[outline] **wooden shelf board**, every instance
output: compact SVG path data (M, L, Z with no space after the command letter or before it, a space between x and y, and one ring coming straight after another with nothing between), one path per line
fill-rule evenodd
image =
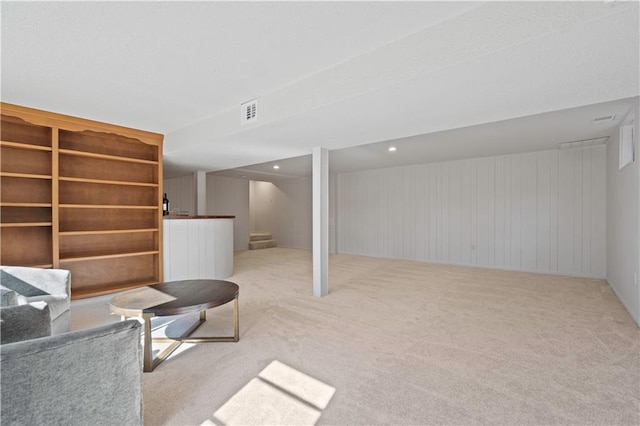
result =
M22 173L0 172L0 176L3 177L14 177L23 178L38 179L42 179L51 180L53 176L49 175L29 174Z
M52 222L28 222L24 223L0 223L0 227L6 228L19 227L41 227L52 226Z
M144 209L151 210L158 209L159 211L160 206L149 206L127 205L103 205L81 204L60 204L59 207L62 208L90 209L139 209L137 210Z
M52 148L47 146L36 145L32 144L15 142L5 141L0 141L0 146L10 147L15 148L29 150L36 150L52 152Z
M146 251L125 253L109 254L97 254L93 255L87 254L83 256L64 258L60 257L60 262L70 262L90 260L108 259L148 255L155 255L160 253L157 249L153 251Z
M59 153L68 155L77 156L96 158L109 160L144 164L157 165L158 161L149 160L145 160L133 158L112 155L95 153L84 151L80 151L65 149L59 149Z
M148 232L157 232L160 230L157 228L144 228L142 229L130 229L108 230L104 230L82 231L63 231L59 232L59 236L63 236L70 235L68 236L77 235L88 235L111 234L129 233Z
M70 177L66 177L60 176L59 179L61 181L75 182L90 183L100 184L117 185L132 186L153 187L157 187L160 185L156 183L130 182L132 181L121 181L105 180L85 178Z
M9 202L0 202L0 207L52 207L52 203L31 203Z
M91 287L86 289L72 290L71 299L79 299L104 295L134 289L136 288L158 284L159 280L149 280L147 281L142 281L111 284L98 287Z
M27 267L36 268L49 269L53 268L53 264L52 263L40 264L42 263L39 263L35 264L22 264L18 266L23 266Z

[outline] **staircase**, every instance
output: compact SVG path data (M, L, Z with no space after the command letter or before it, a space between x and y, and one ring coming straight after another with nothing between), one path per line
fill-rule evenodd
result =
M267 233L257 232L255 233L250 233L249 246L249 250L263 249L268 248L277 247L276 241L272 239L272 233Z

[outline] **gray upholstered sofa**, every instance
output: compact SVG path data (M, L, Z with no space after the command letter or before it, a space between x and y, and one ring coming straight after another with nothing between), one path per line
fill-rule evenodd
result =
M140 341L141 324L135 319L94 328L0 345L0 390L1 396L0 425L143 425L142 403L142 353ZM40 312L39 319L49 323L48 312Z
M68 271L15 267L1 267L0 290L2 300L0 336L0 425L142 425L142 373L141 324L135 320L120 322L94 328L65 333L69 328L70 306L69 296L70 276Z
M70 303L71 275L69 271L60 269L48 269L13 266L0 266L0 292L2 297L1 304L3 311L5 307L29 305L35 302L45 302L48 306L48 311L50 315L51 329L49 334L58 334L70 331ZM3 321L3 328L6 322ZM11 310L16 311L21 308Z

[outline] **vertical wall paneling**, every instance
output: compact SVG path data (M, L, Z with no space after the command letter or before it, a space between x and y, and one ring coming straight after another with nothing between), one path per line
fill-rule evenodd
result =
M505 178L505 157L495 157L494 194L495 194L494 203L494 234L495 238L494 263L495 267L505 267L505 246L504 242L505 238L505 188L504 184Z
M404 207L401 212L403 224L401 244L403 245L403 252L402 257L410 259L415 259L416 250L415 249L416 240L412 237L413 229L415 228L414 215L416 208L415 188L416 184L416 175L415 171L416 167L412 166L403 170L403 181L400 183L406 185L401 195L403 198L402 202Z
M532 271L557 272L582 276L603 277L606 271L605 151L602 146L558 150L392 168L339 174L337 181L338 201L336 216L340 252Z
M537 254L535 241L537 243L537 206L538 202L537 193L537 153L525 154L521 156L520 174L521 178L520 187L520 204L521 208L520 215L520 234L521 242L520 246L521 258L521 267L526 270L536 270L536 260ZM535 242L532 244L522 244L522 242Z
M415 166L414 168L415 178L415 183L413 196L415 200L415 209L413 213L413 232L415 232L415 255L414 259L418 260L422 260L426 259L426 254L425 245L426 241L424 236L426 231L425 222L425 199L424 195L425 187L425 183L424 166Z
M449 163L448 172L448 180L449 184L448 189L449 198L448 200L449 204L448 224L448 262L457 263L461 262L461 175L461 164L457 163Z
M437 219L438 217L437 213L438 213L437 209L440 201L437 198L437 176L438 164L429 164L429 188L428 192L429 202L429 246L429 260L439 260L437 249L437 245L439 236Z
M559 194L558 199L558 271L564 273L571 273L573 269L574 241L574 225L573 210L576 204L574 200L575 196L574 191L574 169L575 165L573 160L574 154L573 150L559 150L558 181Z
M522 198L521 187L522 155L516 155L511 158L511 231L511 261L510 265L512 268L519 269L521 268L521 213L522 208L521 203Z
M549 151L549 209L548 213L549 221L549 271L558 271L558 224L559 180L558 173L559 175L559 151Z
M582 266L582 244L583 236L582 232L583 198L583 154L585 150L579 150L576 149L572 150L574 167L573 170L574 174L573 181L574 186L573 191L574 195L573 218L574 236L573 245L573 250L574 254L573 259L573 265L571 273L575 273L581 270Z
M512 226L511 215L512 207L511 184L512 156L505 156L504 159L505 166L504 177L505 175L504 184L504 191L505 207L504 220L505 232L504 243L505 251L504 255L505 261L505 267L512 268L511 257L511 249L512 245L511 242Z
M495 186L495 158L490 158L488 166L488 195L489 195L487 224L488 228L488 265L495 265Z
M582 219L581 223L582 227L580 234L582 235L582 241L581 253L582 251L581 265L585 265L590 270L591 244L591 230L592 226L591 217L591 208L584 208L591 205L592 185L592 181L591 177L592 173L591 161L592 157L592 146L583 150L582 165L582 204L583 208L581 208L582 214Z
M460 245L461 255L460 262L464 264L472 264L472 214L471 216L472 208L471 189L473 180L471 172L471 161L467 160L461 162L461 168L460 205L461 211L460 218L461 222L460 227L460 237L461 241Z
M476 161L470 162L471 178L470 186L471 190L471 240L470 253L472 264L478 264L478 258L477 250L478 242L478 172L478 166Z
M550 270L549 258L550 246L549 238L550 236L550 201L551 197L550 192L550 151L546 151L537 154L536 175L537 186L536 191L537 208L536 213L536 261L535 270Z
M602 201L606 199L606 171L604 165L606 162L606 145L592 147L591 168L591 205L588 207L591 214L591 235L590 252L591 256L589 260L590 270L591 274L595 276L606 276L606 203Z
M492 201L489 192L489 168L488 159L482 159L477 162L477 199L476 203L477 209L476 221L477 227L476 250L475 249L477 265L486 266L489 264L488 253L489 255L489 203Z

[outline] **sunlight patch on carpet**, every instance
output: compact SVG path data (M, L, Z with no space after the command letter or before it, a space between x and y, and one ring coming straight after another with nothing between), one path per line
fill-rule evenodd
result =
M335 388L278 361L273 361L255 378L234 395L219 409L213 414L213 419L205 421L201 426L216 425L220 426L243 425L263 425L267 424L288 425L313 425L320 419L322 409L326 408L335 392Z

